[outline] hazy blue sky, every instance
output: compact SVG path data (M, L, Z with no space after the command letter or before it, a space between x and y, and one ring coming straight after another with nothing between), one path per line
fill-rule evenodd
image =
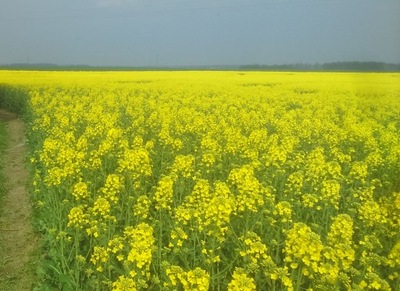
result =
M400 0L56 0L0 0L0 64L24 62L37 63L144 66L200 65L310 63L338 61L379 61L400 63Z

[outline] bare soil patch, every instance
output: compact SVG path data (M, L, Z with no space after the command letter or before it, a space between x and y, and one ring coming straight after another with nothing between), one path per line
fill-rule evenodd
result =
M17 115L13 113L6 111L2 109L0 109L0 121L5 121L5 122L15 119L17 119Z
M14 114L0 109L0 121L5 122L9 138L8 148L6 149L4 163L4 175L7 181L7 192L5 196L2 200L0 215L0 290L31 290L33 285L34 275L32 260L32 255L37 247L37 238L34 232L31 221L32 207L26 188L28 175L25 166L26 151L24 125L22 121Z

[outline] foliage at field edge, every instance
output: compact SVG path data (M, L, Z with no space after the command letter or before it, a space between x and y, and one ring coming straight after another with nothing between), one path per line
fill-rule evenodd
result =
M37 222L46 239L46 250L39 289L58 288L65 290L148 290L307 290L395 290L399 288L400 252L400 89L399 74L300 74L225 72L47 73L1 72L8 85L29 87L28 110L32 113L28 138L32 171L32 191L38 215Z
M3 197L6 190L6 180L3 174L4 164L3 160L4 161L3 157L4 153L7 143L7 134L5 125L0 119L0 158L1 156L0 163L0 202ZM0 214L1 212L2 211L0 207Z
M7 134L5 125L0 119L0 205L4 205L3 204L2 201L3 203L4 196L7 190L6 179L3 173L4 167L4 155L7 143ZM4 249L2 243L2 239L1 241L2 236L1 229L0 232L0 264L3 265L5 264L5 260L6 256L4 253ZM0 218L3 211L3 207L1 206L0 207ZM0 285L2 285L2 283L0 280Z

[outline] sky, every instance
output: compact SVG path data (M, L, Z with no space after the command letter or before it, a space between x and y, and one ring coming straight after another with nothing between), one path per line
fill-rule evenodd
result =
M400 63L400 0L56 0L0 0L0 64L25 63L52 63L60 65L125 66L201 66L220 65L318 63L342 61L373 61L393 63Z

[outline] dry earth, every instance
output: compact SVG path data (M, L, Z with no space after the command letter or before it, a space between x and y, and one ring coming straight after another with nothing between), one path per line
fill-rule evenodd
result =
M4 172L7 182L7 194L3 197L2 202L0 216L0 290L31 290L34 277L34 270L32 260L32 256L37 247L37 240L31 222L32 209L26 188L28 175L25 166L26 149L25 145L24 124L16 115L0 109L0 121L5 121L9 139L8 146L5 153Z

